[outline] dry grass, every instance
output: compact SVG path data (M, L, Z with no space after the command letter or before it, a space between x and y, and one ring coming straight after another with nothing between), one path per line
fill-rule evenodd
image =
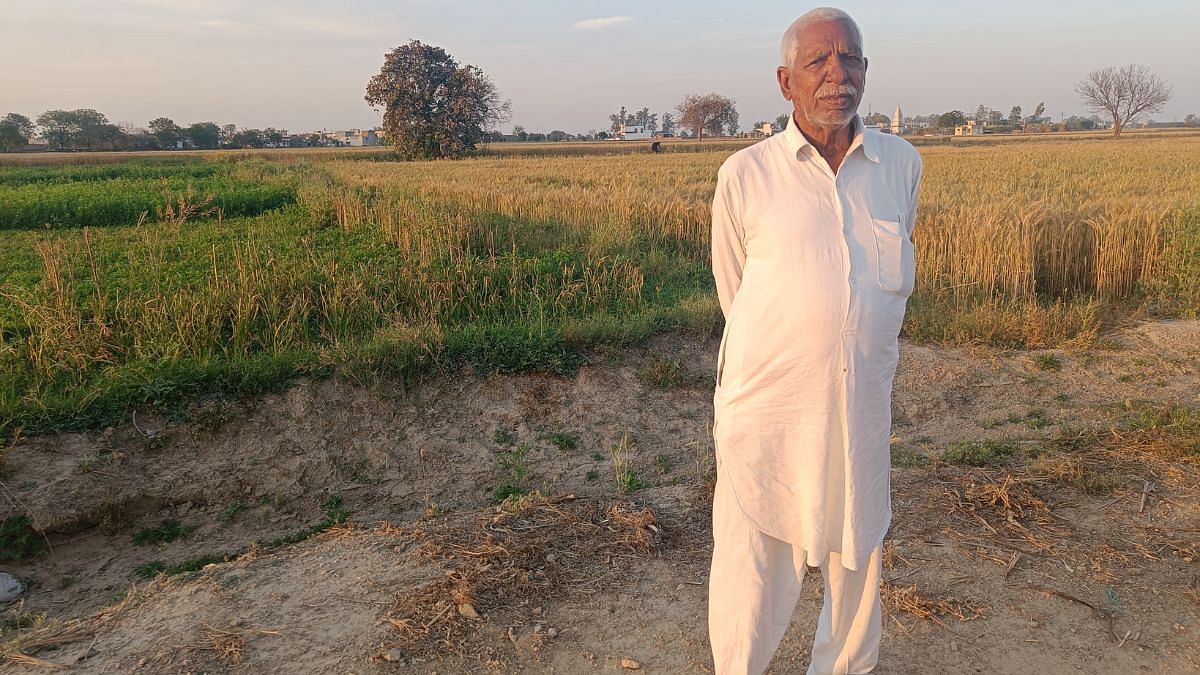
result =
M985 616L985 609L974 600L965 600L950 598L930 598L921 594L916 583L900 586L885 582L881 583L881 599L885 611L892 616L902 613L924 620L932 621L943 627L947 627L941 618L948 617L963 621L975 620Z
M486 513L427 526L417 532L422 554L443 564L446 574L414 592L398 594L387 618L397 630L397 648L411 655L445 650L462 655L471 637L472 625L494 613L509 614L534 599L550 599L570 594L590 594L622 582L621 561L655 555L662 543L663 535L651 511L624 500L610 499L545 498L534 494L492 514Z

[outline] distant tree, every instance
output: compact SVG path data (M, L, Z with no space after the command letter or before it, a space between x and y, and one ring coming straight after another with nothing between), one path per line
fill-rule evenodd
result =
M608 132L604 131L599 131L596 135L597 138L601 140L606 140L610 137L609 136Z
M161 148L166 149L175 149L183 135L183 130L172 119L161 117L149 121L148 125L150 133L157 139Z
M95 145L113 150L124 150L129 149L129 142L128 135L125 129L118 125L109 123L99 125L93 132L95 140Z
M989 118L989 109L981 103L977 108L974 119L977 123L982 124L987 122Z
M228 147L233 145L233 139L237 132L237 124L225 124L220 127L220 131L219 142L222 147Z
M1184 125L1187 127L1193 127L1200 126L1200 119L1197 118L1197 114L1187 114L1184 120Z
M262 148L265 144L265 138L262 130L254 129L241 129L232 137L232 145L236 147L245 148Z
M1044 102L1040 102L1036 107L1034 113L1028 117L1027 117L1025 121L1027 125L1040 125L1049 121L1048 118L1044 118L1043 115L1045 108Z
M1126 125L1145 114L1160 111L1171 98L1173 93L1170 85L1142 65L1131 64L1120 68L1110 67L1088 73L1087 77L1076 85L1076 91L1087 109L1094 112L1105 112L1112 118L1113 138L1118 138Z
M887 127L890 123L890 119L886 114L880 113L874 113L869 115L864 119L864 123L868 125L877 125L881 124ZM786 115L785 120L786 122Z
M1088 118L1079 116L1070 116L1063 123L1067 130L1075 131L1082 130L1092 130L1096 128L1096 123L1092 120Z
M791 117L791 113L784 113L777 116L775 120L775 125L779 128L784 130L787 126L788 122ZM890 118L886 119L890 122Z
M200 149L214 149L218 148L221 142L221 129L217 124L210 122L198 122L192 124L183 131L183 135L190 143L194 147Z
M675 119L673 113L667 112L662 114L662 121L661 130L665 133L672 133L675 128Z
M1022 107L1018 105L1019 106L1013 106L1010 112L1008 120L1009 124L1013 126L1020 126L1023 121Z
M76 136L73 140L77 145L81 145L89 150L105 144L115 132L114 128L105 115L93 109L78 109L70 112L78 128Z
M626 107L622 106L619 111L619 112L609 115L610 125L609 131L614 134L619 133L624 125L626 124Z
M287 130L282 130L271 127L269 127L263 131L263 137L265 144L269 144L273 147L281 147L287 134Z
M78 130L76 122L70 111L60 110L50 110L42 113L37 119L37 124L51 149L61 150L69 146Z
M9 113L0 119L0 151L7 152L19 151L27 145L35 130L35 125L29 118L17 113Z
M514 125L512 129L512 136L519 136L526 131L523 125Z
M992 125L998 125L1002 124L1004 120L1002 112L998 110L989 110L988 115L988 123Z
M739 116L737 110L731 107L727 112L722 122L724 128L729 136L736 136L739 130ZM717 127L715 133L721 133L721 127Z
M633 124L643 127L652 133L657 130L658 122L657 124L658 115L650 112L649 107L645 107L633 114L634 121Z
M732 125L735 129L737 125L737 114L734 100L716 93L711 93L706 95L688 94L676 107L679 125L688 129L700 140L705 131L720 134L722 129Z
M938 117L936 125L939 129L951 129L966 124L966 118L963 112L958 110L954 110L943 114Z
M561 130L554 130L549 133L547 137L549 141L558 142L566 141L571 139L571 135Z
M368 83L365 99L370 105L384 107L384 125L389 139L399 155L407 159L459 157L473 151L486 132L508 119L511 108L509 102L502 100L496 87L480 68L469 65L461 65L443 49L414 40L387 53L380 71Z

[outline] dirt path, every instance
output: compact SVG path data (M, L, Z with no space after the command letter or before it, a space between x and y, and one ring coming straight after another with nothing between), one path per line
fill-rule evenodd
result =
M711 378L715 342L672 337L636 351L605 356L573 378L455 375L404 392L337 381L309 382L251 404L208 404L186 426L139 414L136 427L24 440L6 454L0 519L25 515L48 537L49 554L0 566L30 586L22 604L4 609L7 647L85 673L174 672L609 672L633 658L647 672L708 673L705 607L709 527ZM895 519L887 549L885 641L878 673L1194 672L1200 668L1200 511L1196 456L1183 452L1199 436L1200 322L1144 324L1115 336L1113 350L1023 353L905 346L896 386L893 488ZM771 671L802 672L820 600L820 582L812 581ZM569 499L498 514L492 503L499 495L529 490ZM139 577L173 565L199 570L148 581ZM545 532L596 532L571 541L538 539ZM46 666L10 661L0 671L43 672ZM649 508L654 525L621 519ZM349 522L292 545L294 541L348 517ZM650 532L654 545L628 543Z

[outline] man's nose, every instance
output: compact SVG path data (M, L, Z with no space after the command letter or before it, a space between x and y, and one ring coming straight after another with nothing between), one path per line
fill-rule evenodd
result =
M826 80L832 82L840 84L846 82L848 70L841 57L835 57L829 60L829 64L826 73Z

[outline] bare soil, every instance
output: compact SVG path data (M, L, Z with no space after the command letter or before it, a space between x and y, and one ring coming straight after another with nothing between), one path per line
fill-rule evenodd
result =
M298 673L614 672L629 669L669 673L711 673L706 634L706 590L713 466L710 424L715 341L673 335L636 350L599 355L573 378L453 373L406 390L391 384L365 386L337 379L299 382L285 393L239 404L214 404L188 425L141 413L127 428L23 439L5 453L0 480L0 519L27 513L50 547L45 555L0 567L28 583L22 602L2 609L3 672L42 672L54 664L82 673ZM1200 492L1196 460L1160 431L1130 428L1126 419L1140 405L1200 405L1200 321L1139 324L1112 336L1109 350L1030 352L904 345L894 398L893 526L885 553L885 637L878 673L1200 672ZM771 672L802 672L820 604L821 583L811 580ZM989 468L968 468L939 460L956 443L985 440L1020 449L1013 461ZM226 558L192 572L143 580L135 570L149 563L171 564ZM189 532L172 542L134 544L134 537L172 520ZM333 514L350 520L292 545L274 540L302 536ZM547 495L498 508L496 498L515 489ZM614 448L628 448L629 469L614 467Z

